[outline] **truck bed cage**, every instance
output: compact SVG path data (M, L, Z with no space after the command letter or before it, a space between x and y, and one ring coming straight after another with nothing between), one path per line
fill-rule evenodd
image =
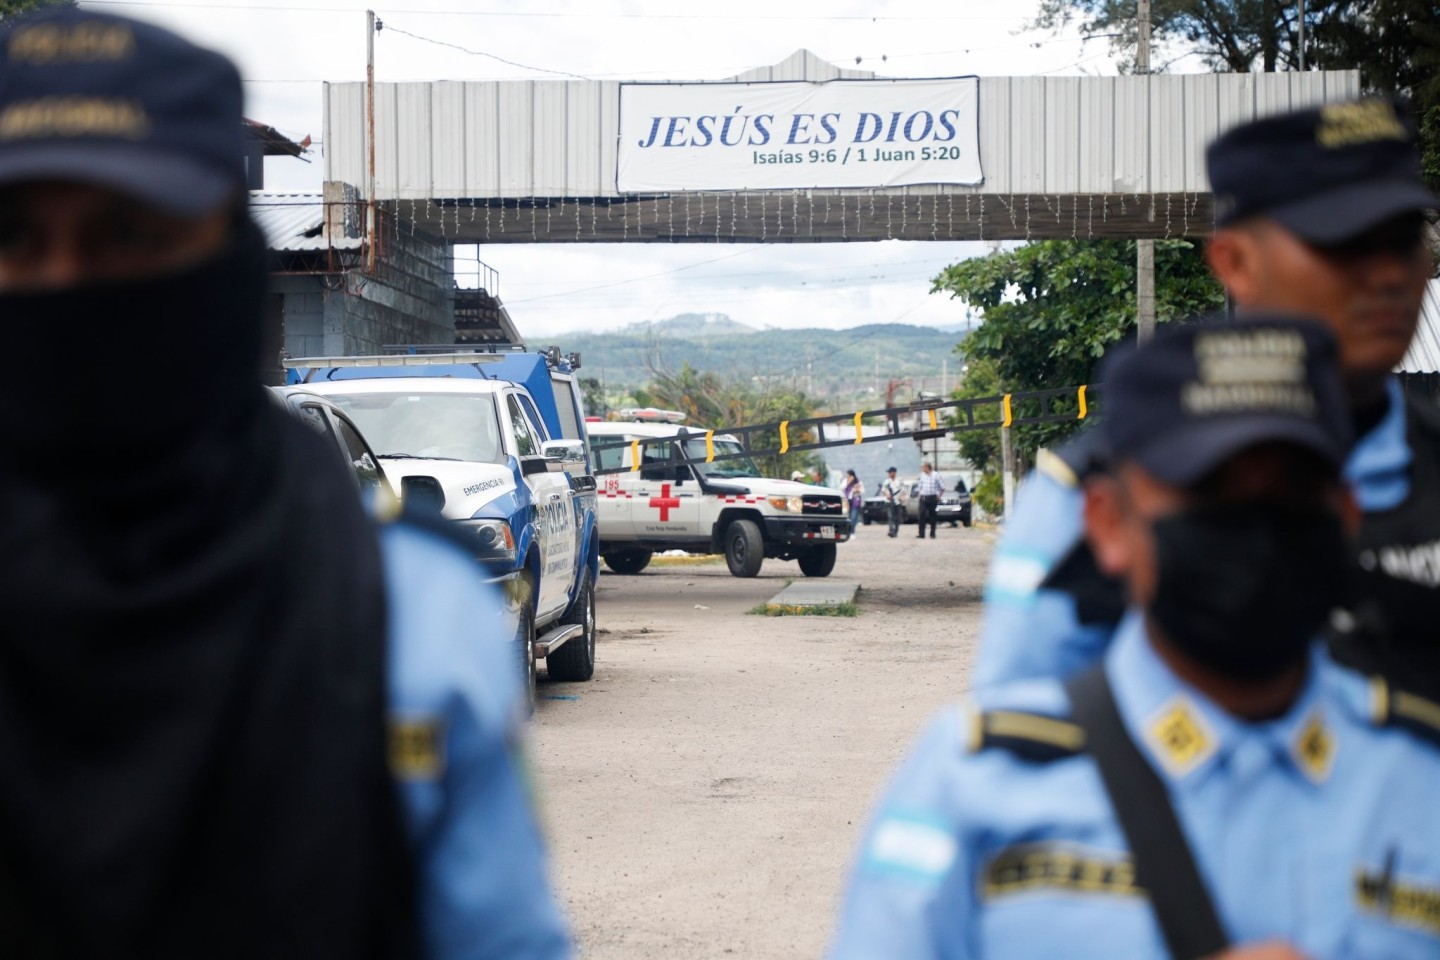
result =
M760 424L702 430L679 428L668 436L628 440L592 439L591 446L593 452L630 448L632 466L594 470L595 476L639 471L643 465L690 465L899 439L925 440L972 430L1003 428L1015 425L1083 420L1091 414L1090 404L1103 385L1095 384L945 401L937 399L920 400L905 406ZM717 454L714 448L715 437L738 438L745 449L743 453ZM669 456L643 463L641 447L670 444ZM750 439L762 433L779 433L779 447L754 449ZM680 440L704 440L706 454L699 456L682 456ZM826 439L824 429L841 425L854 426L855 437ZM1015 415L1014 404L1024 401L1037 401L1042 412L1034 415ZM864 435L865 421L883 420L886 432ZM914 425L928 419L928 429L902 428L901 416L914 416ZM815 439L792 443L789 437L813 434ZM1055 406L1073 406L1071 410L1056 410ZM996 408L999 412L992 414L983 408Z

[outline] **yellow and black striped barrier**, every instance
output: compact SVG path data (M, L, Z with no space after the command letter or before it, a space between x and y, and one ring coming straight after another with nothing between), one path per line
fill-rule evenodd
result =
M1088 419L1099 384L1034 391L1016 392L981 398L918 401L907 406L724 428L695 429L677 425L674 433L661 437L591 443L593 451L629 448L631 466L595 470L596 475L622 473L641 469L641 447L669 445L678 439L696 441L697 446L674 444L661 459L671 465L705 463L899 439L925 440L972 430L1006 428L1020 425ZM716 453L715 436L739 439L744 453ZM854 427L854 437L826 437L824 430L841 426ZM762 434L779 435L778 447L751 443ZM865 436L864 425L883 419L887 430ZM1039 414L1017 410L1017 403L1034 408L1038 402ZM942 421L942 412L950 422Z

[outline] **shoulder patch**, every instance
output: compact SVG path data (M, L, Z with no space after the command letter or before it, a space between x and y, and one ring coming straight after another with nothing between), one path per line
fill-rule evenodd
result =
M445 744L445 725L438 717L422 716L392 716L388 719L388 750L391 773L396 779L404 781L435 781L442 776L446 767Z
M969 744L970 752L979 752L988 748L1004 749L1023 759L1035 762L1046 762L1076 755L1085 750L1085 734L1080 726L1072 722L1050 716L1020 711L998 709L978 712L972 719Z
M1408 692L1391 687L1385 679L1375 676L1371 681L1371 698L1372 722L1378 726L1391 726L1404 729L1436 746L1440 746L1440 704Z

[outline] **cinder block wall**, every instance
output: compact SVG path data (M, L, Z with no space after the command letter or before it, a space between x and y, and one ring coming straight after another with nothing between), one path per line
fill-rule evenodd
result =
M422 231L410 231L403 222L395 232L387 231L381 259L373 276L357 270L346 274L343 294L332 295L326 304L326 344L344 347L335 353L361 354L378 352L384 344L433 344L454 342L453 287L447 243Z
M285 349L292 356L336 356L378 353L387 344L447 344L455 342L453 290L448 247L444 241L419 231L412 233L404 227L388 238L374 276L357 269L340 275L279 275L271 278L272 290L285 296Z

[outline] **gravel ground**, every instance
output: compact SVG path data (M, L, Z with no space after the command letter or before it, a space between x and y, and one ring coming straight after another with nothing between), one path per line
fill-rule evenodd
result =
M994 534L983 529L941 528L938 539L917 540L911 525L894 540L872 525L843 547L831 579L862 583L858 617L765 617L747 613L800 575L796 563L767 560L758 579L733 579L721 560L687 565L653 565L637 577L602 573L598 594L599 635L596 678L588 684L543 684L531 744L557 883L585 958L809 958L822 954L832 927L845 874L864 818L891 771L931 713L966 690L979 626L981 584Z

